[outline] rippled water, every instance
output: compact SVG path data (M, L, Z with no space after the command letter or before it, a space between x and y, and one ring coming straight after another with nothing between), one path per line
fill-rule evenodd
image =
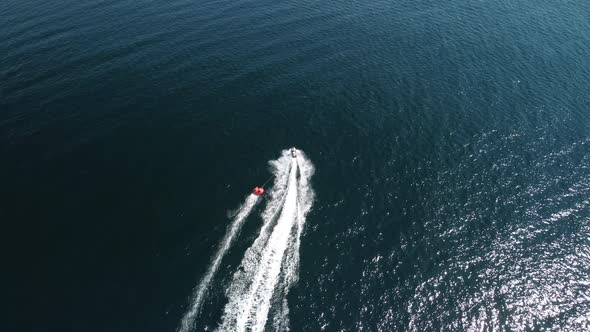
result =
M138 0L71 1L5 0L0 3L0 218L7 225L9 318L2 330L79 331L175 331L189 306L191 296L231 222L226 211L236 208L252 188L268 178L267 162L288 146L303 148L317 170L312 180L316 198L301 235L299 281L289 292L289 322L292 331L590 331L590 62L590 4L582 1L400 1ZM225 289L260 229L262 205L254 211L221 264L195 325L195 331L218 328L227 301Z

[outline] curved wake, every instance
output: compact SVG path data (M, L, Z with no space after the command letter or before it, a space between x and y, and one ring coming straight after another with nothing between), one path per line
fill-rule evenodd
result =
M297 157L293 158L288 150L284 150L281 158L271 163L277 175L277 180L273 194L263 214L264 223L258 237L246 253L227 293L229 301L225 308L219 331L264 331L271 308L277 308L273 320L273 327L279 330L288 329L288 316L287 295L290 288L296 281L299 261L300 238L306 215L312 207L314 194L309 184L309 180L313 174L314 168L310 161L299 152Z
M234 219L220 245L205 275L196 288L190 308L183 318L178 332L188 332L192 330L194 325L194 320L199 312L212 280L220 266L222 260L232 243L234 239L239 232L244 222L258 201L259 196L250 194L239 209Z

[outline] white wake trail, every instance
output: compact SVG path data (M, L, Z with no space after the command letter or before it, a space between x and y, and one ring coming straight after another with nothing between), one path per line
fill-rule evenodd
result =
M288 181L285 185L284 198L272 201L263 215L265 225L254 245L247 251L238 271L235 275L228 296L229 301L225 308L219 331L263 331L267 321L269 312L273 304L273 294L279 291L282 295L283 308L280 312L279 317L275 317L275 327L288 325L286 296L291 285L296 281L299 257L299 242L306 214L310 210L313 199L313 192L309 185L309 179L313 173L313 166L300 152L297 158L291 157L289 151L285 150L281 159L286 156L289 160L288 169ZM268 229L274 218L272 214L276 214L280 209L280 215L270 234Z
M211 282L215 275L224 257L248 216L258 201L259 197L251 193L240 207L236 215L221 243L206 273L198 285L195 290L190 308L184 316L179 327L179 332L190 332L194 327L194 321L200 310L204 299L210 286Z
M300 239L307 214L311 210L312 204L315 198L315 194L310 185L309 180L315 171L313 164L306 159L304 155L300 154L297 158L300 174L298 185L298 200L297 223L294 228L294 240L288 248L287 257L285 261L285 268L284 278L279 288L283 290L281 305L276 314L273 321L273 327L275 331L289 331L289 320L288 316L289 312L287 298L290 289L298 280L299 260L300 262L299 250L301 241Z
M262 215L263 223L259 235L252 245L245 253L239 269L235 272L232 282L226 292L228 298L234 297L234 294L242 294L248 289L251 283L251 276L256 272L256 268L261 258L262 252L271 234L271 226L276 219L284 202L289 176L290 165L292 157L287 151L283 151L282 156L277 160L269 162L273 174L275 178L274 185L268 194L270 198Z

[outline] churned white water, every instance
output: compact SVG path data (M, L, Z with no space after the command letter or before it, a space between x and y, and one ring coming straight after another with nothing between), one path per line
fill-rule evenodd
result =
M263 214L264 223L258 237L246 253L227 293L228 301L219 327L219 331L262 331L266 325L271 307L277 306L272 322L275 329L288 329L288 306L286 297L291 286L296 282L299 263L299 254L300 238L307 213L311 208L315 196L308 182L314 171L313 165L300 151L295 159L289 151L285 150L279 159L271 163L277 175L274 192Z
M200 310L204 299L215 275L224 257L240 230L245 221L258 201L259 197L251 193L239 208L212 261L206 273L199 283L195 290L190 308L184 316L179 327L179 332L187 332L193 329L194 321Z

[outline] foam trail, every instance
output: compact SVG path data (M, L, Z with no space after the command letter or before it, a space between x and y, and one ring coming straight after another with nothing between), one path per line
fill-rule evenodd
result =
M194 326L194 321L202 305L204 299L210 286L212 280L218 270L223 258L227 252L236 236L239 232L244 222L258 201L259 197L251 193L246 199L246 200L238 210L211 263L206 273L195 290L190 308L182 319L181 324L179 328L179 332L187 332L192 330Z
M289 331L289 321L288 316L289 312L287 298L290 289L298 280L298 273L300 257L299 258L300 239L306 217L311 208L315 198L315 194L309 183L309 180L315 171L313 165L300 153L297 158L300 172L300 178L298 184L298 200L297 223L294 228L294 239L288 249L287 256L285 262L285 275L282 284L279 288L283 290L282 299L282 304L273 320L273 326L275 331Z
M232 294L242 294L247 290L251 283L251 276L256 272L256 268L261 258L262 252L271 234L271 227L281 209L285 199L285 194L289 178L290 165L292 158L287 151L283 151L282 155L278 160L274 160L269 162L271 170L275 177L274 185L268 194L269 198L266 208L262 214L263 222L259 235L252 245L245 253L239 269L235 272L232 282L226 292L228 298L236 297Z
M287 194L279 220L273 231L273 232L264 251L262 260L259 268L254 278L253 286L245 298L245 303L248 305L247 310L242 311L238 317L236 325L236 330L243 330L246 326L250 325L252 331L263 331L270 307L270 301L280 273L282 259L287 247L292 227L296 217L297 211L297 186L296 182L297 166L294 160L291 167L290 178Z
M287 326L283 329L288 329L286 294L291 286L296 280L299 257L299 241L306 214L310 210L313 199L313 194L308 181L313 173L313 165L300 154L297 158L292 158L286 149L283 154L287 154L289 161L288 167L289 171L288 181L284 190L284 199L271 202L269 209L276 211L280 210L280 215L269 236L268 226L259 236L255 243L259 241L258 246L253 252L247 251L239 269L234 276L228 295L229 301L225 308L219 331L263 331L267 321L269 312L273 304L274 295L282 294L283 308L275 319L274 326ZM265 220L265 225L270 225L273 219ZM270 215L262 215L266 219Z

